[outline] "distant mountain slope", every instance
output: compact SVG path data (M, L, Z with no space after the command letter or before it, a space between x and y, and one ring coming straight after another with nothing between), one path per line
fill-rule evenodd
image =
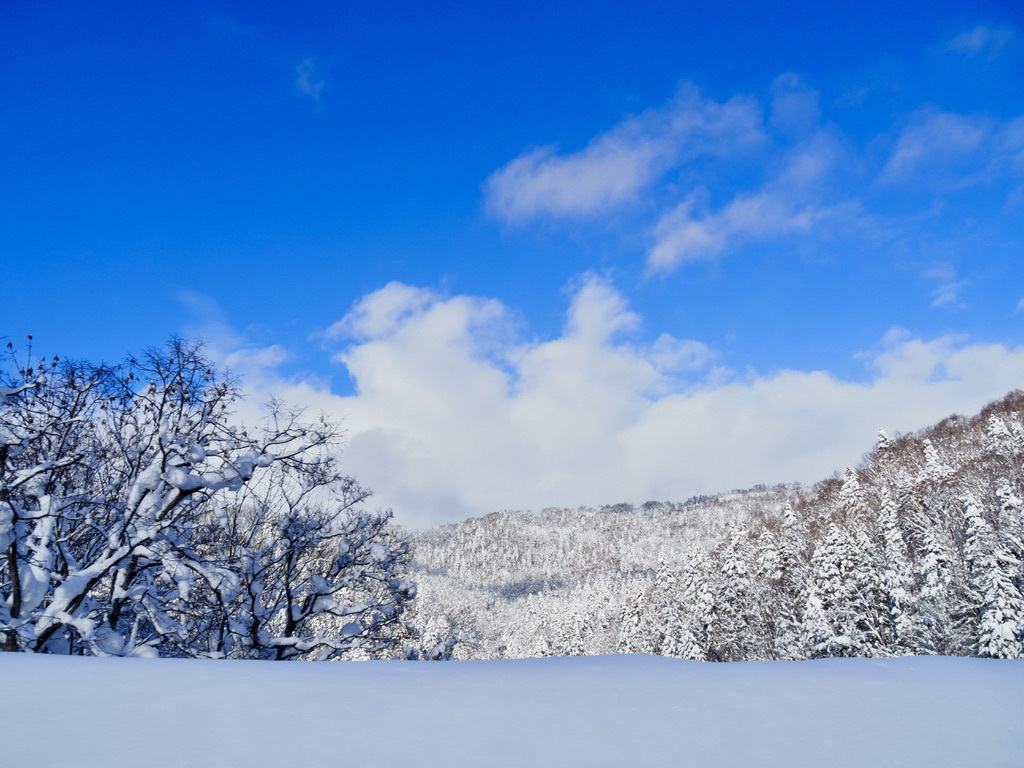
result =
M409 535L415 551L413 574L420 586L416 620L428 639L472 634L478 647L458 646L455 657L480 658L589 654L630 651L715 660L901 655L915 653L1017 657L1024 655L1024 502L1024 393L1016 391L970 418L954 416L918 433L890 438L879 431L878 445L857 468L809 488L783 485L696 499L680 504L650 502L637 509L624 505L591 509L549 509L540 514L505 512Z

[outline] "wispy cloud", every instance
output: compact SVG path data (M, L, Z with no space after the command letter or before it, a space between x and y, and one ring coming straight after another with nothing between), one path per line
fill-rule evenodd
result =
M583 150L561 155L553 144L528 150L491 175L484 184L485 202L493 214L508 222L521 222L534 217L573 217L593 215L632 201L670 169L702 156L727 156L740 154L764 142L760 112L752 100L740 96L722 104L703 97L695 86L686 83L667 106L628 118L610 130L596 137Z
M295 67L295 87L301 94L315 100L319 100L327 86L323 71L324 67L321 61L312 57L307 57Z
M824 223L857 217L858 205L831 192L836 172L850 161L834 129L823 125L818 93L794 73L785 73L773 82L767 111L749 97L738 96L721 103L705 97L693 85L684 85L669 104L630 118L599 136L577 153L561 154L552 146L530 149L490 176L483 186L489 211L506 221L520 223L539 217L584 217L642 200L660 209L655 224L647 226L651 243L646 256L648 272L669 272L685 262L717 257L742 244L820 232ZM756 159L763 169L761 181L733 190L727 199L715 206L714 172L723 165L741 159Z
M960 296L961 291L969 284L968 280L960 278L956 270L952 265L943 263L935 265L924 273L925 277L937 282L938 286L933 293L933 299L931 306L935 308L962 309L966 307Z
M743 243L764 241L800 234L811 234L830 221L854 218L858 215L856 206L843 201L827 200L820 188L822 182L830 178L844 151L827 132L819 130L787 152L779 163L776 173L757 190L737 195L716 211L709 207L710 192L702 187L694 190L680 203L662 216L653 229L653 244L647 254L647 267L653 272L668 272L686 261L715 258L730 248ZM812 125L807 111L815 102L802 96L800 102L785 107L786 123L790 128L808 130Z
M902 117L889 133L855 138L823 114L820 94L795 73L783 73L772 82L765 105L741 94L723 102L708 98L692 85L684 85L669 104L630 117L575 152L561 152L553 145L529 149L490 175L483 185L486 207L495 217L521 226L538 219L584 219L616 210L615 225L632 229L632 237L646 237L645 257L647 274L667 273L688 262L717 259L742 248L783 239L868 239L875 244L917 231L947 193L986 186L982 192L1003 197L988 208L1000 216L1024 201L1024 115L1009 119L923 107ZM968 54L1004 45L1016 33L1009 28L978 27L950 42L951 48ZM953 280L935 299L937 306L957 306L958 287Z
M1014 37L1015 33L1013 27L1003 26L992 28L983 25L979 25L954 37L946 46L947 51L971 57L975 57L984 54L994 56Z
M810 87L795 73L785 73L774 80L771 87L772 97L768 120L772 126L784 133L801 135L816 130L820 126L821 116L818 92Z
M234 374L243 376L252 386L263 387L268 380L277 380L276 370L291 358L290 353L279 344L261 346L253 343L248 334L239 332L228 321L219 303L207 294L182 289L176 293L175 298L185 309L191 317L182 330L189 336L202 340L211 356Z
M912 184L942 191L966 188L1007 176L1024 176L1024 116L1003 120L977 115L966 115L927 108L915 113L900 134L892 153L876 179L878 185Z
M819 187L835 170L844 151L830 131L822 128L818 93L792 72L775 79L768 117L754 100L739 96L722 103L705 98L693 85L685 85L667 106L633 117L594 139L580 152L560 155L553 146L531 149L491 175L484 186L488 208L503 220L520 223L535 217L577 217L595 214L648 196L660 199L665 207L650 231L653 242L647 253L647 268L653 272L671 271L683 262L716 257L737 244L814 232L821 223L849 213L855 208L842 200L824 200ZM704 159L727 160L755 153L764 160L766 151L773 173L759 188L739 192L715 211L711 209L709 187L699 182L680 192L678 179L663 179L670 170L687 169L690 178L701 177L696 168Z
M716 257L738 241L763 240L798 232L810 232L820 215L811 207L797 208L785 196L778 193L766 192L736 198L718 212L706 211L706 193L702 190L694 193L660 220L654 229L656 243L648 252L648 266L655 271L671 270L683 262Z
M939 186L971 184L988 164L987 155L992 151L993 120L978 116L971 116L925 109L916 113L898 138L895 148L877 179L880 184L911 182L916 183L927 180Z

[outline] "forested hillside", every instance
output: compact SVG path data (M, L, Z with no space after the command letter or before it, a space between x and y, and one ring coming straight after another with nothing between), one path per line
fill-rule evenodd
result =
M809 488L785 485L694 499L682 504L650 502L638 508L622 505L592 509L548 509L538 515L509 511L409 535L416 554L411 573L419 585L416 624L430 637L474 638L454 648L455 658L491 658L637 652L710 660L793 659L838 656L880 657L913 654L973 655L1012 658L1024 656L1024 503L1024 393L1017 390L972 418L955 416L918 433L890 438L880 429L876 447L859 466Z

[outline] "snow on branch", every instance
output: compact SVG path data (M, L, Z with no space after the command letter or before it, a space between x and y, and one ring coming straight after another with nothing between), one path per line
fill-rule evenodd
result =
M395 655L411 630L401 619L403 609L416 593L405 575L407 547L389 526L390 513L369 513L360 509L370 493L337 469L338 427L323 418L309 422L277 401L269 405L263 423L249 430L233 422L232 406L239 396L238 383L213 368L198 345L173 338L167 345L112 367L67 363L27 368L10 355L10 369L0 369L0 645L5 650L70 653L265 658L332 658L348 655Z

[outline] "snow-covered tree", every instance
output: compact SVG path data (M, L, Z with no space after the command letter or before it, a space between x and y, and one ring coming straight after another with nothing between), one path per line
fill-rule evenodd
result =
M857 518L863 516L866 506L865 494L856 472L852 466L847 466L844 475L839 494L839 509L848 518Z
M198 344L176 340L116 367L79 364L17 365L3 373L0 406L0 540L7 566L0 574L0 642L5 649L106 655L329 656L359 648L372 655L391 648L385 628L395 624L416 587L404 577L405 545L394 538L383 515L356 511L368 494L337 471L334 453L338 430L324 419L309 423L273 403L262 426L246 430L232 422L232 405L239 395L236 382L212 369Z
M1022 564L1012 551L1012 535L1000 535L985 518L976 499L969 493L963 506L967 531L964 549L964 557L971 579L971 585L979 603L978 656L998 658L1021 658L1024 654L1024 600L1016 582ZM1004 509L1001 517L1006 517L1005 508L1014 506L1014 499L1004 491Z
M709 581L712 560L703 553L695 553L687 561L682 580L682 601L686 609L682 649L682 657L694 660L707 660L716 659L714 648L718 625L717 607L715 603L715 596Z
M925 459L925 463L919 479L920 482L935 483L940 483L954 472L952 468L945 464L934 445L931 439L927 438L923 442L923 450Z
M877 434L876 447L879 452L885 451L890 448L891 442L884 429L878 427Z
M881 642L876 570L872 567L870 541L863 531L855 527L853 533L834 523L815 551L812 561L812 572L805 612L805 634L817 655L828 656L877 655Z
M745 532L738 526L733 526L727 541L720 551L714 599L717 620L716 637L717 655L724 660L740 660L753 656L760 639L756 635L756 624L754 620L755 605L752 599L752 576L751 571L752 551Z
M619 636L616 651L620 653L653 653L655 642L647 634L648 625L645 621L645 607L648 602L647 594L651 589L638 584L630 584L627 588L619 618Z
M887 489L883 489L876 525L878 538L882 541L880 583L882 646L891 653L903 653L912 651L915 642L914 603L912 595L913 583L913 573L905 541L899 525L896 503Z

